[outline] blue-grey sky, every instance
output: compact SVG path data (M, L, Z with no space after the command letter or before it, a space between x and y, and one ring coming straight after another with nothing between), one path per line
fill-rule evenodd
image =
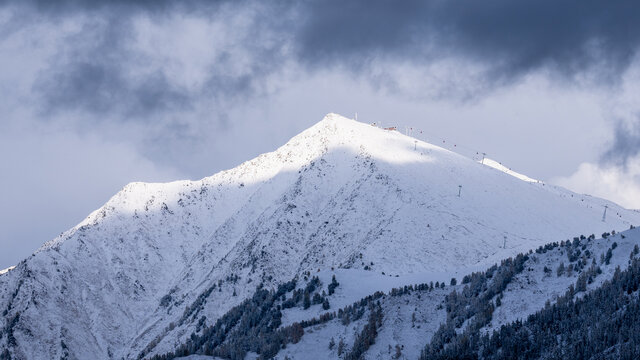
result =
M435 142L445 139L464 148L480 151L522 173L619 202L628 207L640 207L640 96L640 59L640 3L629 1L350 1L81 1L0 1L0 198L0 269L16 263L50 239L82 220L128 182L202 178L271 150L333 111L350 117L357 112L359 120L423 129L426 139Z

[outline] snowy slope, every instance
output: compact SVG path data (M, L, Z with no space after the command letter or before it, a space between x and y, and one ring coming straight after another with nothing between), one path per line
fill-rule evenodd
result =
M202 315L210 322L251 293L257 283L276 284L308 271L370 268L378 274L409 276L413 274L448 274L482 268L500 259L553 240L559 240L578 233L624 229L640 221L640 213L622 208L612 203L541 184L524 181L438 147L398 134L331 114L274 152L264 154L235 168L198 181L181 181L165 184L131 183L80 224L51 241L0 278L0 310L6 310L3 327L13 323L15 341L9 341L6 331L0 341L0 350L7 349L18 358L58 358L67 353L78 358L136 358L145 348L154 353L169 351L191 333ZM606 222L601 221L604 204L609 206Z
M492 289L488 298L482 295L494 280L504 279L497 264L476 279L484 278L485 283L472 280L454 286L422 285L430 282L430 278L418 276L383 278L373 273L350 269L341 269L318 273L319 283L313 293L323 295L331 305L329 309L322 309L319 303L305 309L300 301L292 308L284 308L280 331L296 322L305 328L301 339L281 346L276 358L305 359L328 359L351 358L344 355L356 348L357 336L362 333L371 311L370 303L363 303L367 297L374 299L371 303L380 304L382 317L369 348L363 354L365 359L387 359L392 358L415 359L438 331L441 325L462 314L451 311L458 302L458 309L467 309L466 304L459 305L470 295L470 304L488 301L492 308L489 320L476 329L480 333L488 334L516 320L525 320L530 315L555 302L572 287L576 298L580 298L611 280L616 271L625 270L633 258L640 258L640 230L634 229L599 239L592 237L577 237L570 241L548 244L528 253L526 257L521 257L521 267L506 265L513 275L502 290ZM244 344L240 338L249 331L244 322L232 331L227 340L236 344ZM479 313L476 306L471 319L457 324L456 332L470 331L469 326ZM340 284L333 295L327 289L333 275ZM358 304L363 311L358 318L357 311L348 311L348 305ZM258 306L284 307L284 300L270 305L263 303ZM297 283L297 289L304 289L310 281L305 280ZM370 281L377 276L380 287L372 287ZM259 359L259 354L249 352L248 359ZM291 289L283 297L294 299ZM332 313L334 317L319 321L323 316ZM260 316L250 310L245 310L249 316ZM254 320L253 324L270 323ZM583 287L579 286L581 277L584 281ZM384 293L373 294L374 289ZM345 318L344 312L352 314ZM271 338L277 342L284 339ZM396 288L391 292L391 284ZM202 348L192 350L202 352ZM263 327L261 331L270 331Z
M525 320L528 316L545 307L545 303L554 304L558 297L566 293L570 286L575 286L580 275L584 273L594 261L601 271L586 287L587 292L596 289L612 277L617 268L624 270L629 264L630 255L640 243L640 229L632 229L605 239L583 240L579 246L557 246L551 249L530 254L523 271L514 277L503 292L500 305L495 307L492 320L481 332L488 333L516 320ZM415 359L447 317L445 307L446 297L454 290L460 292L465 285L450 286L447 282L446 288L427 291L412 291L401 296L385 296L380 299L383 310L383 321L373 344L365 354L365 359L387 359L395 357L397 345L402 355L400 359ZM290 344L279 353L279 358L306 359L311 354L318 359L339 359L336 348L328 349L332 338L335 342L344 341L346 353L353 347L354 335L361 331L365 323L363 319L346 325L337 318L328 322L306 328L301 341L295 344ZM328 298L343 307L339 299L359 290L347 274L337 272L336 276L341 285L335 295ZM567 267L576 265L579 259L586 259L587 266L579 270L557 274L557 268L561 263ZM297 309L296 321L308 320L319 315L313 306L307 310ZM567 254L570 250L580 249L583 256L569 262ZM615 242L610 263L602 262L601 258ZM404 286L429 281L425 278L415 282L405 280ZM585 291L578 290L575 297L582 297ZM400 288L403 284L401 279L396 286ZM458 331L463 330L467 323ZM323 283L328 283L325 277Z
M505 166L501 163L492 159L486 157L480 162L483 164L510 175L527 182L540 182L539 180L535 180L523 174L516 172L509 168Z

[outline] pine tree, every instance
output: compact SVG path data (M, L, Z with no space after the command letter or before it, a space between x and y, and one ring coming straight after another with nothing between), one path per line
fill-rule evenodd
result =
M607 251L605 258L605 264L608 265L610 264L610 261L612 257L612 250L610 247Z
M577 281L576 284L576 291L578 292L582 292L586 291L586 281L587 273L585 272L579 276Z
M305 291L304 296L303 303L303 307L305 310L309 308L311 305L310 297L309 292Z
M332 280L331 282L328 286L328 291L329 295L331 295L335 292L335 288L339 286L339 284L336 280L335 275L332 276Z
M559 277L563 275L565 271L565 266L563 262L561 262L557 269L557 276Z
M324 310L328 310L330 309L330 305L328 299L326 298L324 298L322 304L323 311Z

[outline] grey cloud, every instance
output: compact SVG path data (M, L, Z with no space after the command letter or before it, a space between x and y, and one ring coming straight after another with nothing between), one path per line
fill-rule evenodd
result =
M426 66L436 59L464 59L487 67L482 80L495 85L506 84L537 70L549 69L565 81L583 77L614 83L629 65L640 44L640 3L623 1L532 1L516 2L505 0L456 2L407 0L402 2L383 0L347 2L333 0L301 2L282 1L263 3L252 1L231 2L223 1L90 1L70 0L58 2L32 0L25 3L9 2L13 7L51 17L62 17L91 12L108 20L104 25L80 35L81 39L70 44L70 51L59 54L57 63L44 71L36 87L48 111L83 110L100 113L117 110L121 114L152 114L170 110L185 110L202 97L225 100L252 95L262 87L266 77L281 70L287 58L282 49L290 45L294 52L294 59L313 70L336 66L367 77L374 83L386 79L384 74L371 75L367 70L373 59L394 62L410 62L417 67ZM160 18L182 13L211 19L225 6L237 9L256 8L249 35L239 40L249 56L250 69L246 73L232 75L225 71L227 64L223 56L217 58L203 88L194 92L171 83L161 70L140 79L131 79L126 63L137 55L130 49L131 19L140 14Z
M45 118L67 111L82 111L98 118L125 119L133 121L192 109L199 101L222 104L240 97L246 97L259 92L266 77L280 69L283 62L282 41L264 41L280 24L274 23L272 15L283 12L282 3L275 2L265 6L258 3L217 1L188 1L184 2L146 1L65 1L54 3L43 1L32 1L24 3L9 3L15 11L13 18L3 30L16 24L15 18L23 16L30 21L38 21L41 17L57 24L63 19L75 16L86 23L81 31L66 38L52 58L49 66L41 71L38 79L33 86L33 92L40 99L41 111ZM149 73L139 71L140 63L158 59L146 59L135 47L133 21L139 16L149 17L152 21L165 19L175 15L187 15L212 21L223 6L240 9L246 6L256 7L248 34L239 34L238 41L249 57L247 70L239 73L230 70L238 60L224 51L215 58L200 88L188 89L170 80L162 66ZM211 34L211 43L218 34ZM201 46L212 46L206 43Z
M601 163L606 164L613 164L626 169L629 161L640 154L640 119L637 117L634 122L628 122L618 121L614 133L614 138L612 143L606 152L601 156Z
M39 79L34 86L34 91L41 96L43 108L41 110L47 113L71 110L84 110L94 114L108 114L116 112L129 117L133 116L143 118L147 116L173 109L184 109L190 107L190 98L186 92L168 81L163 71L155 71L138 79L132 79L126 76L127 70L124 65L129 60L122 41L118 36L106 36L104 31L97 36L92 37L94 43L86 48L79 49L75 48L69 49L69 55L58 60L47 69L42 71ZM126 27L127 23L119 23L120 27ZM110 25L111 30L116 27Z
M374 0L361 2L322 1L311 3L297 39L299 58L311 66L321 66L347 63L353 70L365 66L370 59L378 57L394 60L411 60L416 64L427 63L434 58L460 57L488 65L491 79L511 80L541 68L551 68L566 79L594 70L599 80L606 79L614 81L628 66L640 43L640 3L629 1L514 1L504 0L482 1L401 1Z
M90 19L83 25L82 30L65 38L47 68L43 69L33 87L33 92L40 97L42 105L41 112L47 118L60 112L81 110L91 114L98 115L97 119L115 114L128 119L132 117L146 119L152 115L175 109L184 109L190 106L190 96L184 90L169 82L165 74L159 70L137 77L133 77L128 67L131 63L145 61L128 45L133 41L132 10L124 8L125 4L115 3L109 8L99 2L66 1L55 7L47 2L34 2L35 8L43 14L57 17L63 14L70 16L80 8L85 7L92 11L100 11L100 16L96 20Z
M43 110L47 112L53 111L82 109L97 114L107 114L117 109L123 110L123 115L139 117L165 111L171 109L183 109L189 106L189 97L169 83L162 72L155 72L138 82L132 82L123 77L118 69L104 64L98 64L86 62L75 62L69 64L43 79L38 91L42 93L45 102Z

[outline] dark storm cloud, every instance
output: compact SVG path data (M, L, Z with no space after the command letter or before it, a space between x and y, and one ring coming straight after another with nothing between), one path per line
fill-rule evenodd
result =
M307 21L299 37L299 56L311 65L339 63L346 60L354 67L363 66L370 58L409 59L416 63L427 62L434 58L460 57L488 65L493 77L512 79L524 74L547 67L569 77L585 71L592 71L613 79L625 70L637 50L640 39L640 3L631 1L477 1L377 1L351 2L344 6L338 1L315 2L307 13Z
M347 64L357 71L374 57L393 60L409 60L417 64L430 62L434 58L458 57L489 66L491 77L509 80L542 68L549 68L569 78L587 71L595 71L600 80L604 77L614 80L628 65L637 50L640 38L640 3L632 1L511 1L507 0L471 1L396 1L375 0L358 2L326 1L313 2L305 13L305 21L298 36L298 54L303 61L312 66L332 64Z

